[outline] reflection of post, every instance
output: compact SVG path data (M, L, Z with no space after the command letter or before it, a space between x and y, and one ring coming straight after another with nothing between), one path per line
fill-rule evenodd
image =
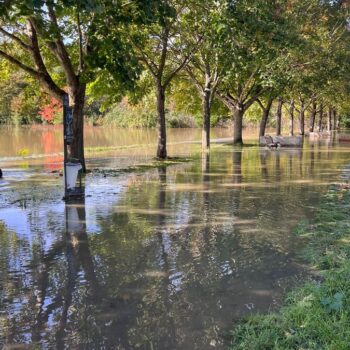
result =
M90 288L91 294L95 301L97 302L100 290L95 272L93 259L90 251L86 229L86 221L85 202L84 198L82 198L67 202L65 210L66 222L66 247L67 269L67 279L63 301L62 314L56 334L56 344L58 349L64 348L64 338L68 315L69 308L72 302L72 298L76 283L76 279L78 275L80 267L84 270L85 276Z
M87 233L86 230L86 222L85 201L83 197L82 199L72 202L66 206L66 221L67 237L70 243L73 247L76 255L85 273L86 278L90 285L93 296L96 296L100 291L94 267L93 259L90 251Z

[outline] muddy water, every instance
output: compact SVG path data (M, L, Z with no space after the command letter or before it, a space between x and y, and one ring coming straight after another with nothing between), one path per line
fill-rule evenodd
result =
M251 147L233 150L230 146L216 146L208 157L198 157L192 162L137 174L90 173L86 179L86 196L84 201L64 205L62 201L62 178L43 170L50 162L44 158L26 168L20 167L22 160L12 160L11 170L0 185L0 345L32 344L33 348L90 349L221 349L227 333L239 318L253 312L265 312L277 305L285 289L296 281L307 277L308 273L299 256L303 243L293 235L292 230L299 221L311 219L322 194L330 183L338 181L343 165L350 162L350 149L348 145L324 141L320 143L306 143L303 150L292 149L268 150ZM90 159L90 166L103 163L107 168L119 158L104 156L102 163L96 155ZM187 152L194 152L193 144L187 144ZM197 136L189 135L195 141Z
M19 164L24 168L36 165L43 165L48 169L57 169L61 167L63 155L63 145L62 126L31 126L33 127L12 128L0 127L0 164L6 165ZM110 160L117 157L118 161L112 166L124 166L154 157L156 153L157 139L157 129L127 129L92 127L86 126L84 131L85 137L86 157L90 160L96 160L106 156ZM201 129L168 129L168 155L190 155L194 150L198 151L198 142L201 138ZM212 129L212 138L225 138L232 136L232 130L228 128ZM256 129L245 132L245 138L250 139L256 137Z

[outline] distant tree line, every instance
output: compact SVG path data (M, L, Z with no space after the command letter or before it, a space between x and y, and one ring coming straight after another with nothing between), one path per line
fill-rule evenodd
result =
M209 150L212 116L229 114L233 121L233 144L243 144L242 132L243 124L252 110L260 110L260 135L264 135L272 110L274 110L277 135L282 132L282 114L288 112L290 134L337 127L342 117L345 122L350 110L350 70L349 1L253 0L119 0L75 0L2 0L0 4L0 46L1 92L0 120L11 111L25 118L48 119L50 108L57 112L55 101L61 102L67 92L73 109L75 142L72 147L73 155L84 163L84 110L91 115L127 99L129 105L153 102L159 132L157 158L167 158L166 138L167 112L172 105L193 115L201 114L203 150Z

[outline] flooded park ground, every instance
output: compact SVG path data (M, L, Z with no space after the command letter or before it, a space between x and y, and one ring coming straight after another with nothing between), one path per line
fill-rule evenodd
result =
M252 144L242 148L216 144L209 156L200 157L199 130L177 130L170 134L169 155L194 158L189 162L137 172L112 171L151 160L154 154L155 136L149 131L87 130L88 168L99 169L86 176L84 201L66 204L62 200L63 191L62 178L55 171L62 168L61 129L21 129L1 134L0 156L4 177L0 184L0 345L14 346L29 344L28 348L145 349L223 349L228 333L239 319L250 313L266 312L277 307L285 291L292 285L313 277L313 273L305 264L299 252L305 243L292 232L300 221L311 221L320 199L330 184L338 182L345 166L350 163L350 143L338 143L336 137L313 142L306 140L303 149L286 149L270 150L256 146L256 140L247 141ZM230 130L214 130L213 138L227 138Z

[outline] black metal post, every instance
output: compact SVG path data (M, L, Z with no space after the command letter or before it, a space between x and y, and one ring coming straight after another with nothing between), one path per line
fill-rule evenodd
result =
M64 142L64 177L65 193L63 199L66 200L73 198L84 197L84 189L82 185L82 180L81 169L78 173L79 179L79 186L75 186L74 188L68 188L67 177L67 163L71 163L75 161L71 156L70 152L70 148L72 144L74 139L73 128L73 111L69 103L69 96L70 95L66 94L63 99L63 106Z

